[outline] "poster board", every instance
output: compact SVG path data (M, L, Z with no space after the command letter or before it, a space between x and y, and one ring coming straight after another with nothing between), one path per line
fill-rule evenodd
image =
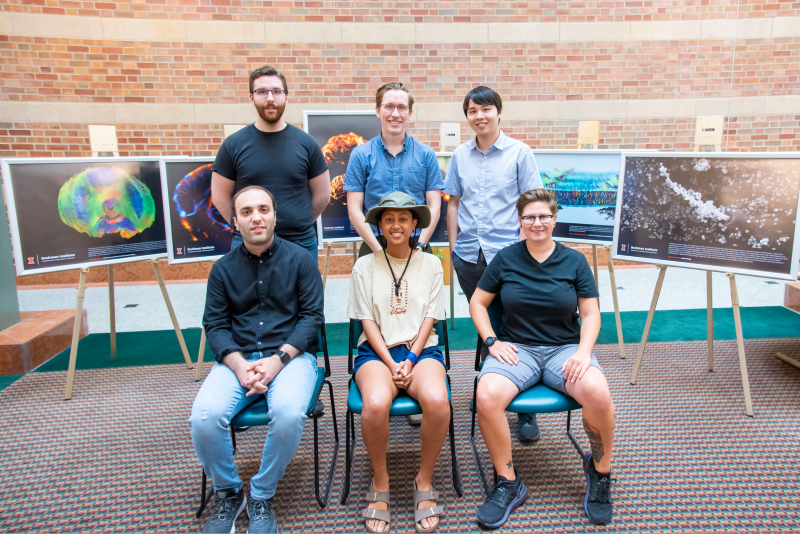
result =
M24 275L52 272L160 258L167 256L163 206L161 202L161 184L157 157L107 158L17 158L3 160L2 169L17 275Z
M305 110L303 120L304 130L315 139L321 148L328 164L331 182L331 200L317 221L318 231L322 237L319 241L320 245L324 242L352 242L361 240L360 236L351 225L347 211L346 194L343 188L345 174L352 149L379 135L381 131L381 123L374 110L349 110L319 111Z
M160 166L163 211L164 209L168 257L169 264L216 260L231 250L232 234L230 225L222 216L213 204L211 194L211 176L214 157L161 157Z
M800 206L800 154L794 153L624 153L616 212L613 247L613 259L794 280L797 276L800 245L797 240L797 213Z
M545 188L554 193L559 206L556 225L553 232L554 241L601 245L608 245L612 243L621 163L621 150L532 150Z
M446 219L448 206L448 202L450 195L442 191L441 195L442 199L439 219L430 240L429 246L445 247L449 247ZM442 175L443 182L452 159L452 152L436 152L437 159Z

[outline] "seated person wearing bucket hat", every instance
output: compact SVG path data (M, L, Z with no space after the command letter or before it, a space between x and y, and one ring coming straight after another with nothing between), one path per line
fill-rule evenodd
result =
M402 192L393 192L383 197L377 206L369 210L365 220L378 228L382 251L358 258L352 273L347 317L362 322L364 332L358 341L358 353L354 360L353 373L363 399L361 419L362 435L374 472L367 496L368 505L363 514L367 531L384 533L390 530L389 495L390 486L386 460L390 408L393 400L402 389L419 402L424 414L421 427L421 465L413 484L416 532L434 532L444 509L437 504L438 493L432 488L432 477L436 460L447 436L450 416L445 364L433 326L436 321L444 320L443 269L438 258L416 248L416 230L428 227L432 217L427 206L417 205L412 197Z
M601 324L597 290L591 270L583 254L554 241L552 236L557 217L558 205L546 189L538 188L523 193L515 204L524 240L500 250L481 277L470 304L470 314L477 330L490 352L478 377L477 396L477 419L497 475L497 482L487 501L477 511L477 523L486 528L497 528L503 525L512 511L527 499L528 491L512 461L511 440L505 410L517 394L543 382L546 386L571 396L582 406L583 424L591 445L583 460L586 483L584 510L592 524L608 524L613 516L610 475L615 423L615 409L604 373L592 351L599 333ZM488 307L497 294L502 299L505 334L499 341L491 325Z

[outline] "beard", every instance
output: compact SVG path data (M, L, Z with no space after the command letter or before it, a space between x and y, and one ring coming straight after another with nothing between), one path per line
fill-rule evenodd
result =
M280 121L284 112L286 104L281 105L272 105L256 106L257 112L262 120L271 125L275 124ZM276 114L274 118L269 118L266 116L265 109L275 109L277 110Z

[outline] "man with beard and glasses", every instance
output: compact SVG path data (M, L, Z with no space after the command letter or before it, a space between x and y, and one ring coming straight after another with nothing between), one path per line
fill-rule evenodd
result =
M316 263L318 255L315 221L330 200L330 183L328 165L319 146L313 138L302 130L285 122L283 116L288 99L288 88L285 76L271 66L263 66L253 71L249 77L250 100L259 115L256 122L229 136L221 145L214 163L211 188L214 205L228 221L232 211L231 199L235 193L250 185L258 185L271 191L281 208L277 221L276 234L286 240L294 242L307 250ZM232 249L242 244L242 238L235 230Z
M249 533L279 532L272 499L288 465L296 453L302 435L307 409L315 387L317 372L316 353L317 335L323 320L323 289L317 265L301 247L274 235L277 203L269 191L257 186L248 186L235 194L233 223L241 234L243 245L227 254L214 264L209 276L203 325L217 362L208 374L193 404L190 420L193 447L205 471L212 479L216 498L214 508L202 532L232 532L237 517L246 507L249 518ZM237 413L260 398L262 394L267 396L270 420L258 473L250 479L250 493L246 496L234 460L229 424Z

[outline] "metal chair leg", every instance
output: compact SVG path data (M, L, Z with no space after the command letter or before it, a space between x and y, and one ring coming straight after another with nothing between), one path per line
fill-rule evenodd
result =
M449 426L449 431L451 454L451 461L452 477L455 491L459 497L463 496L463 487L456 453L455 444L454 421L454 410L451 402L450 407L451 414Z
M333 395L332 385L327 379L323 383L328 385L330 395L331 409L334 427L334 434L335 446L328 475L328 479L324 495L320 497L319 471L318 428L318 422L317 417L314 417L314 452L315 474L315 496L318 503L321 508L325 508L327 505L332 485L333 475L335 468L338 455L339 439Z
M350 489L351 479L350 481L353 455L354 454L355 442L354 420L353 413L348 409L346 413L346 467L344 479L344 483L342 491L342 495L340 501L341 504L346 504ZM351 433L353 434L352 439L351 438Z
M580 445L574 436L571 430L571 411L567 411L567 421L566 425L567 429L567 435L570 440L582 459L586 456Z
M475 430L475 423L477 411L476 397L477 385L477 376L474 381L471 429L470 443L479 473L479 477L483 486L487 499L490 493L490 489L486 480L483 464L481 460L476 441Z
M213 494L213 487L209 490L207 490L207 476L203 468L202 471L202 477L200 497L200 504L195 514L196 519L200 517L211 498Z

